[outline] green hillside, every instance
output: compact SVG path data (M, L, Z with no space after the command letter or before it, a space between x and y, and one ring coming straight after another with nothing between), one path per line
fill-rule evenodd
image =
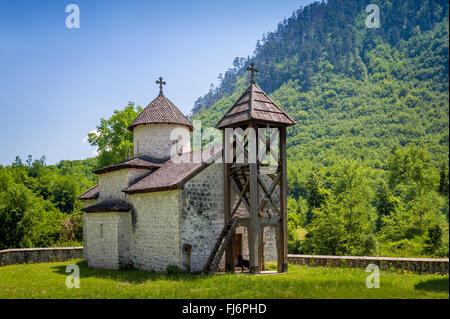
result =
M372 2L380 7L381 28L370 29L365 26L367 2L348 0L331 0L326 3L315 3L293 13L292 17L281 22L276 30L263 35L262 40L258 41L253 57L234 59L234 68L219 76L222 82L196 101L190 120L201 119L203 126L213 126L249 84L249 75L244 69L253 61L260 70L256 79L259 85L296 120L297 125L288 130L289 226L292 232L301 226L307 229L306 239L300 241L291 235L290 252L345 254L380 254L389 255L442 256L448 255L448 169L449 132L448 3L444 1L381 0Z

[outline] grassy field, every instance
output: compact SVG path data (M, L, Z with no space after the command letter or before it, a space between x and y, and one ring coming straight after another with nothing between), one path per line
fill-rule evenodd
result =
M449 276L429 275L421 275L408 273L380 272L380 288L366 289L365 279L368 274L362 269L354 269L289 266L288 274L253 276L245 274L191 275L165 275L133 270L127 271L116 271L96 270L88 268L85 262L78 260L64 262L16 265L0 267L0 298L187 298L191 299L196 298L449 298ZM80 288L66 289L66 266L75 263L80 266Z

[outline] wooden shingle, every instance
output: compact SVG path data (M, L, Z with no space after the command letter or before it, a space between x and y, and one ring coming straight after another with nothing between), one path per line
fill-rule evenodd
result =
M217 129L222 129L226 127L233 127L242 125L250 121L254 121L277 125L288 126L295 125L295 121L276 104L257 84L252 83L237 101L223 117L216 126Z
M130 125L128 129L133 132L134 127L140 125L162 123L171 124L176 124L186 126L192 131L193 127L191 123L175 105L167 98L161 93L157 98L152 101L139 115Z

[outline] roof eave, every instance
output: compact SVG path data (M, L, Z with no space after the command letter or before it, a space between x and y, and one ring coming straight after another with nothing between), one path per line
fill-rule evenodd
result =
M266 120L254 119L248 119L248 120L237 122L232 123L227 125L221 125L220 121L215 127L217 129L222 130L226 128L232 128L239 127L245 124L252 122L263 124L273 124L276 126L284 126L288 127L296 125L296 123L290 119L291 123L278 122Z
M150 122L148 123L141 123L133 125L128 126L128 128L127 129L132 132L133 132L134 128L138 126L147 125L165 124L169 124L174 125L183 126L187 127L190 131L191 133L193 130L193 125L183 124L185 123L169 122Z
M162 187L151 188L134 190L131 190L125 189L121 191L130 195L138 194L155 192L173 190L180 189L179 185L177 184L174 185Z
M86 200L97 199L99 196L99 192L97 191L94 196L90 196L90 197L83 198L84 195L92 190L96 187L98 187L98 184L97 184L93 186L78 196L77 199L82 200Z

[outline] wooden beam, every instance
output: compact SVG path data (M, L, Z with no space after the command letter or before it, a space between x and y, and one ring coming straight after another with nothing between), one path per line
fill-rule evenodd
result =
M241 195L240 195L237 203L233 209L231 213L231 216L235 216L234 215L237 210L239 206L242 201L243 196L245 193L249 185L249 182L248 179L241 193Z
M257 178L258 174L258 169L256 161L255 163L249 163L250 198L250 208L249 212L251 217L250 226L248 229L249 239L249 250L250 272L254 274L260 272L260 254L261 228L259 222L259 218L257 209L258 207L258 182ZM250 122L250 127L256 130L255 124ZM257 152L257 145L254 150L250 149L249 152Z
M273 201L271 197L275 189L279 182L281 174L278 174L275 180L273 180L271 187L267 190L261 177L258 174L258 181L266 195L266 198L264 198L258 209L259 216L262 216L262 211L265 207L268 201L270 200L272 206L279 216L281 216L281 212Z
M282 242L282 249L281 256L282 254L281 267L282 267L281 272L287 272L287 165L286 142L286 127L282 127L280 134L280 155L281 169L280 176L281 174L280 185L280 199L281 217L280 234Z
M239 187L232 176L229 176L229 180L231 181L231 184L242 201L248 210L251 215L251 210L250 205L247 201L246 198L241 195L242 190Z
M275 216L273 217L266 217L260 218L260 224L262 227L271 226L279 226L280 222L281 222L281 218L279 216Z
M232 203L231 194L231 188L229 180L230 168L231 164L224 162L224 168L223 172L224 176L224 225L227 225L232 217L231 207ZM225 251L225 267L226 271L234 272L234 254L233 247L234 247L233 243L230 245L228 245ZM223 144L225 148L227 142L225 135L225 130L223 130ZM224 156L225 158L225 150L223 150Z

